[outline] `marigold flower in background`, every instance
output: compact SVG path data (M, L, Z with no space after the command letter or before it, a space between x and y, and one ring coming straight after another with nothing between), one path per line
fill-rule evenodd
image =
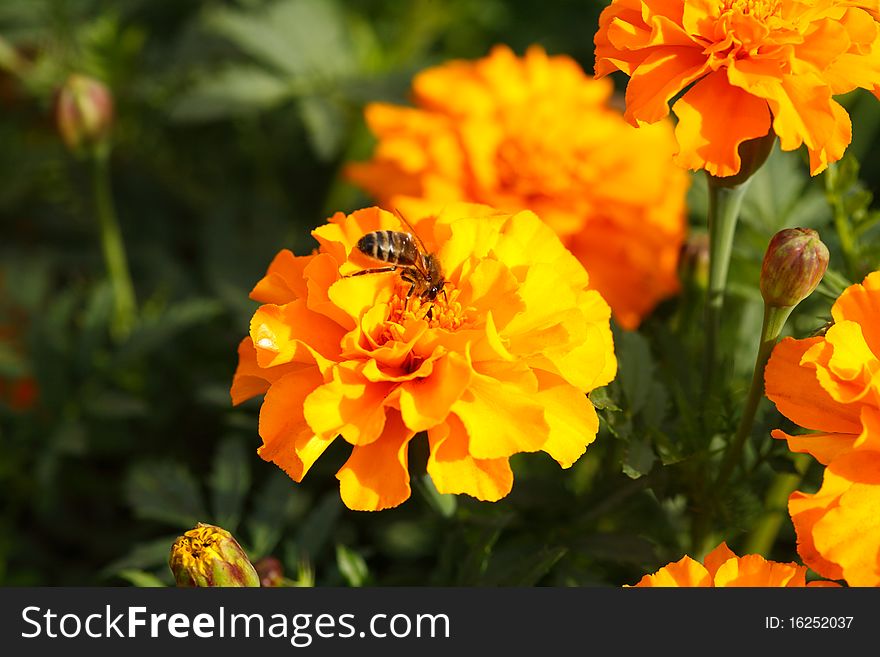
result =
M601 13L599 29L595 36L597 78L619 69L630 76L626 94L626 117L633 125L657 122L667 116L669 100L686 90L672 108L679 120L675 132L680 149L675 159L681 166L723 177L739 173L741 163L738 148L742 143L776 132L783 150L791 151L806 143L813 176L841 158L852 137L848 113L832 97L860 88L876 92L880 83L880 31L876 22L878 3L843 0L684 0L615 0Z
M427 249L438 256L447 285L433 301L408 296L409 286L397 271L349 276L377 264L355 248L360 237L374 230L405 230L397 216L375 207L335 216L312 232L320 246L314 254L300 257L281 250L250 296L263 303L252 318L249 336L242 341L231 393L234 404L265 392L260 414L261 456L277 464L299 482L338 435L353 446L350 457L337 473L343 502L353 510L377 510L397 506L410 496L407 449L415 433L427 432L430 454L426 470L441 493L463 493L492 502L509 493L513 479L508 457L520 452L545 451L565 468L573 465L596 435L599 421L586 393L611 381L616 371L607 304L596 291L587 289L589 276L548 227L531 212L501 213L488 207L454 204L437 216L424 218L415 226Z
M808 567L795 564L769 561L756 554L737 557L723 541L706 556L702 564L686 555L681 560L669 564L653 574L645 575L634 587L800 587L807 586L805 579ZM829 582L811 582L810 586L828 586Z
M348 177L376 197L381 205L415 215L434 211L455 200L482 203L510 211L530 209L551 226L589 271L591 284L610 304L617 322L633 329L661 300L679 291L676 263L685 232L685 196L689 181L685 173L670 163L676 146L669 121L639 131L628 125L610 101L614 86L608 81L592 81L571 57L549 56L539 47L531 47L524 57L517 57L508 47L498 46L487 57L474 61L454 61L421 72L414 78L412 92L415 109L379 103L366 107L366 122L379 141L371 161L349 165Z
M791 451L808 453L826 466L822 487L814 494L796 491L789 497L789 509L798 538L798 551L805 564L823 576L835 580L843 579L852 586L880 586L880 405L880 275L879 271L871 274L862 282L846 289L832 307L833 324L824 335L798 340L788 337L777 345L765 371L766 396L776 404L780 412L794 422L817 433L792 436L778 430L771 432L775 438L787 439Z

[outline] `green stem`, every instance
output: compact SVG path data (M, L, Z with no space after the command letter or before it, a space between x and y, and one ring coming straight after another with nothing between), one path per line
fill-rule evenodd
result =
M840 192L837 188L839 183L839 173L836 163L831 163L825 173L825 184L826 194L832 207L835 227L848 272L851 274L856 260L856 254L855 239L846 209Z
M740 209L749 181L733 187L722 186L711 176L707 176L709 196L708 219L710 257L708 289L704 320L706 335L703 376L704 392L709 393L718 364L718 339L721 322L721 317L735 230Z
M99 223L102 249L114 297L114 314L111 329L116 337L123 338L128 335L134 323L136 308L135 294L128 266L126 253L115 211L111 188L107 153L99 150L92 154L95 207Z
M794 455L794 466L797 473L781 473L776 475L765 499L765 506L766 512L758 521L749 536L745 548L746 554L759 554L768 557L775 542L783 522L788 517L787 502L791 494L799 485L809 465L810 457L804 454Z
M744 445L751 433L757 409L764 392L764 370L783 327L794 306L778 307L765 305L760 344L756 358L752 379L744 408L737 431L723 458L715 488L719 490L725 485L741 457Z

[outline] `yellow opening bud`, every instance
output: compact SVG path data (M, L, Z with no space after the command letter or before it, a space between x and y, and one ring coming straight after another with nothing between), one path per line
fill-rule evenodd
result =
M200 522L197 527L188 531L174 542L169 559L169 565L179 587L260 587L260 581L256 571L239 544L227 530Z
M96 79L80 74L72 74L59 91L55 109L57 126L62 139L71 151L78 152L88 149L106 146L114 116L114 106L112 94L106 85Z
M760 282L761 293L767 305L773 307L793 307L812 293L822 278L827 268L829 260L829 252L816 231L808 228L790 228L779 231L770 241L763 261Z

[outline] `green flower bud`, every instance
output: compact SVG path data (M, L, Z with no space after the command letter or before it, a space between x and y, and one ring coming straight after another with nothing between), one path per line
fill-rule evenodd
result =
M260 587L260 581L256 571L241 547L229 532L217 526L199 523L197 527L188 531L174 542L169 559L169 564L178 587Z
M791 228L779 231L770 241L763 261L760 282L760 289L765 302L769 307L793 307L812 293L822 278L827 268L829 260L829 251L815 230L807 228Z
M62 87L57 97L55 110L57 127L62 138L69 149L74 152L81 152L88 149L106 147L114 117L114 106L112 94L105 84L93 78L79 74L72 74Z

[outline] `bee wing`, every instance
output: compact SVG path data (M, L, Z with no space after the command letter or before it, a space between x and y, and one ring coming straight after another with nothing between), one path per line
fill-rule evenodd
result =
M409 222L397 208L393 208L393 212L402 222L416 241L421 255L423 256L428 253L427 248L412 224Z

